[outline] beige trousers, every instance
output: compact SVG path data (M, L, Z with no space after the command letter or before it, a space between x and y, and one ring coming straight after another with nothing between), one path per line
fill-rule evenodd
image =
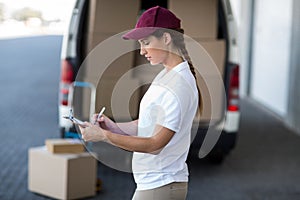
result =
M174 182L158 188L147 190L136 190L132 199L133 200L185 200L187 195L188 187L188 183L186 182Z

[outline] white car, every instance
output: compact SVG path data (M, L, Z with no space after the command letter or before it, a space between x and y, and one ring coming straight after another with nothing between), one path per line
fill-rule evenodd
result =
M200 149L204 147L205 139L209 140L207 133L208 128L213 128L220 131L220 136L213 138L214 147L206 157L216 163L221 163L226 155L234 148L238 135L240 118L239 99L239 63L237 53L236 35L237 35L234 18L231 9L229 0L183 1L176 0L162 1L125 0L117 1L77 0L70 23L68 31L64 37L62 51L62 57L59 102L59 124L61 132L61 137L79 137L76 130L71 122L62 118L63 115L68 115L71 107L73 107L76 115L83 120L88 120L93 110L99 111L103 105L107 108L105 114L111 118L115 118L111 111L111 95L112 89L118 78L129 69L121 68L128 62L132 62L133 59L124 58L119 62L115 62L112 70L108 71L108 78L105 78L99 82L95 81L96 94L95 105L90 104L91 100L86 93L86 91L80 90L74 95L74 103L69 102L70 96L70 87L77 79L79 75L80 67L84 62L88 55L99 43L107 38L120 32L128 30L134 27L138 15L144 10L150 7L158 5L168 8L182 19L185 33L190 36L202 45L212 58L220 71L220 76L224 85L226 97L226 102L221 98L216 100L220 108L218 118L211 120L209 111L204 111L204 116L200 121L196 136L191 146L191 155L195 154L202 158ZM143 95L147 87L144 86L137 92L133 95L134 99L130 105L130 113L132 118L136 118L138 113L139 101ZM130 64L135 65L143 63L137 55L139 53L133 53L125 56L133 58L134 62ZM92 76L85 72L80 72L79 80L89 80L84 76ZM143 81L145 77L140 80L138 75L131 76L139 82ZM215 102L204 98L204 106L209 107L207 102ZM203 91L203 97L210 96ZM105 90L105 95L98 95ZM201 87L205 87L202 82ZM220 91L216 87L215 91Z

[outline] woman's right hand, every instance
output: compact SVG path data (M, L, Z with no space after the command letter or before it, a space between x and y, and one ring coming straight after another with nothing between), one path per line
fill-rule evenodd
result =
M94 114L93 116L93 120L95 123L93 124L97 124L103 129L112 131L112 129L116 126L115 122L114 122L106 116L104 115L102 115L98 120L98 114Z

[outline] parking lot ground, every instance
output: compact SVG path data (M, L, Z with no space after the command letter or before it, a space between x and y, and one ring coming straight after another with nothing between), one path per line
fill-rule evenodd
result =
M17 200L22 199L51 199L31 192L27 190L28 148L43 145L45 139L59 137L57 121L57 103L59 72L59 59L62 37L58 36L49 36L0 41L0 56L1 64L0 87L1 99L0 108L1 112L0 151L0 199L8 200L13 199ZM188 161L190 172L190 177L188 199L193 200L215 200L258 200L262 199L283 200L300 200L300 175L299 171L300 161L300 136L291 131L273 114L252 100L244 99L241 102L241 118L239 138L236 147L228 156L222 165L213 165L204 160L192 158ZM135 186L131 174L117 171L99 163L98 177L103 181L103 189L95 197L87 199L105 199L110 200L131 199Z

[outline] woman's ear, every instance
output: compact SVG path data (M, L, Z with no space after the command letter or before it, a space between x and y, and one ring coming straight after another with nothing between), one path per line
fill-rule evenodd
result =
M170 33L165 32L163 35L163 40L166 45L169 45L171 43L172 39Z

